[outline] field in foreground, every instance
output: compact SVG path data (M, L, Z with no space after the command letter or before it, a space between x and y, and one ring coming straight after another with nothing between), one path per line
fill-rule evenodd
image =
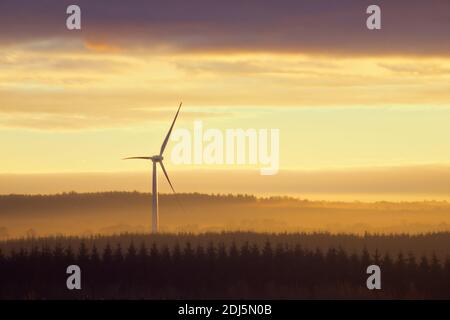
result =
M16 298L20 299L85 298L89 299L120 298L130 299L233 298L313 299L320 298L450 298L450 248L444 244L450 243L450 233L441 233L409 236L405 235L368 235L364 236L320 234L276 234L241 232L230 233L182 234L128 234L113 236L32 238L0 242L0 297L4 299ZM82 291L69 291L66 287L66 267L72 264L78 264L82 270ZM369 291L366 287L366 268L371 264L380 265L382 273L382 290Z

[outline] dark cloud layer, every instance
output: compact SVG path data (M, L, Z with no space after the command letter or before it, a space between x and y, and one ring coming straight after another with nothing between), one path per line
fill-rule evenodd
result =
M397 0L393 1L373 0L342 0L338 1L320 0L229 0L225 1L199 0L129 0L1 0L0 5L0 41L5 44L58 37L71 38L81 37L85 40L128 47L165 48L186 51L209 51L214 50L335 53L350 54L391 54L450 55L450 0ZM78 4L82 8L83 28L81 32L72 32L65 29L65 9L70 4ZM369 4L379 4L382 9L382 31L368 31L365 25L366 9Z

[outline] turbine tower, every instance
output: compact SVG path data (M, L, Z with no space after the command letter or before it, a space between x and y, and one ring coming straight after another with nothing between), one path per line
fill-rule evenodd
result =
M122 160L135 159L148 160L152 161L153 166L152 181L152 233L157 233L158 231L159 218L158 207L158 194L157 171L157 163L159 163L168 182L173 192L176 193L170 180L163 163L163 154L171 134L173 128L177 118L182 105L181 102L171 126L162 144L159 155L150 156L136 157L129 157Z

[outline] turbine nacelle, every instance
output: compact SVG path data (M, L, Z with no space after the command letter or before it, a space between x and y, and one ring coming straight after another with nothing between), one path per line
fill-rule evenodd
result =
M164 159L162 155L154 155L156 156L152 156L151 159L152 161L156 162L160 162Z

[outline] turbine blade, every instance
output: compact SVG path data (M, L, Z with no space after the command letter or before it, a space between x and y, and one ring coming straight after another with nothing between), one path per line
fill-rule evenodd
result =
M181 102L178 109L174 119L171 126L169 130L161 147L160 154L160 156L162 156L165 149L171 133L174 126L176 120L178 116L180 109L182 105L182 102Z
M151 160L151 157L128 157L121 160L135 159L138 159Z
M174 189L172 184L166 171L162 161L161 160L160 164L165 176L166 177L169 184L173 192L176 193L175 189Z
M161 160L160 164L165 176L166 177L169 184L172 190L173 191L177 202L184 214L186 214L186 211L179 198L179 195L178 195L173 187L173 186L166 171L162 161Z

